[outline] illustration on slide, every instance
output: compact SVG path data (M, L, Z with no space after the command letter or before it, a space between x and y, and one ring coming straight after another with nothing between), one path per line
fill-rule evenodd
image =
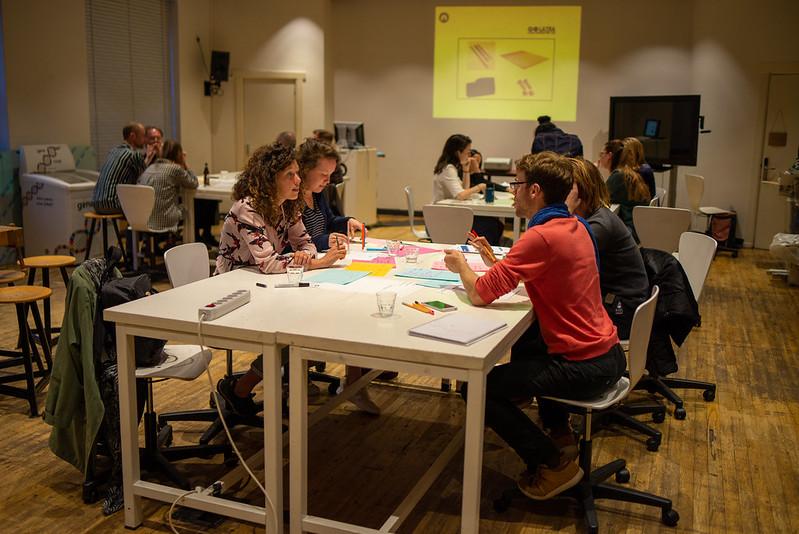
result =
M538 100L551 100L554 63L554 40L549 38L522 38L518 39L459 39L458 75L459 97L508 100L520 100L534 98Z

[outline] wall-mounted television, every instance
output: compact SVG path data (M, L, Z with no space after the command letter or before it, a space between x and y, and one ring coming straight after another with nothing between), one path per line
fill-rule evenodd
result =
M661 168L666 165L676 165L695 166L697 162L697 155L700 114L700 95L665 95L653 96L610 97L609 139L621 139L627 137L637 137L644 145L646 161L656 168Z
M364 131L364 126L362 122L355 122L335 121L334 126L336 143L340 146L346 148L359 148L365 146Z

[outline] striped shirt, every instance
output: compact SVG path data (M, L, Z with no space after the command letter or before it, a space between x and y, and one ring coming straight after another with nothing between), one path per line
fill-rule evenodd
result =
M111 149L100 171L99 178L95 187L92 202L96 210L122 212L117 195L116 188L118 184L135 184L138 178L145 169L145 153L135 150L129 144L125 143Z
M155 201L154 206L147 225L154 230L165 230L176 232L178 228L178 224L183 218L185 208L178 203L181 188L194 189L198 187L198 181L195 175L172 161L165 159L158 159L154 164L150 165L138 179L139 184L152 186L155 191Z
M314 207L312 208L305 206L302 212L302 219L305 226L306 230L311 237L315 237L321 234L327 233L327 220L324 215L318 204L314 202Z

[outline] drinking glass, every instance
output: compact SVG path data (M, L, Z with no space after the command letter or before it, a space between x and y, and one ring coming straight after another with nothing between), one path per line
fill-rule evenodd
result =
M387 240L386 245L388 255L394 257L398 255L400 250L402 246L401 242L397 240Z
M404 256L407 263L416 263L418 258L419 252L419 247L412 245L408 245L404 247Z
M390 317L393 313L397 292L389 291L381 291L376 293L378 313L379 317Z
M288 266L286 271L288 283L295 286L298 286L302 279L304 270L304 266Z

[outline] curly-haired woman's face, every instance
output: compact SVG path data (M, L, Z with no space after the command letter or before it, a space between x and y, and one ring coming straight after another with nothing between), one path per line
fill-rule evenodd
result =
M318 161L316 166L307 172L303 178L306 191L310 191L313 193L321 193L329 183L331 174L336 171L336 160L333 158L323 158Z
M294 200L298 198L301 180L298 173L299 169L298 165L296 161L292 161L290 165L277 173L276 180L278 203L281 204L287 200Z

